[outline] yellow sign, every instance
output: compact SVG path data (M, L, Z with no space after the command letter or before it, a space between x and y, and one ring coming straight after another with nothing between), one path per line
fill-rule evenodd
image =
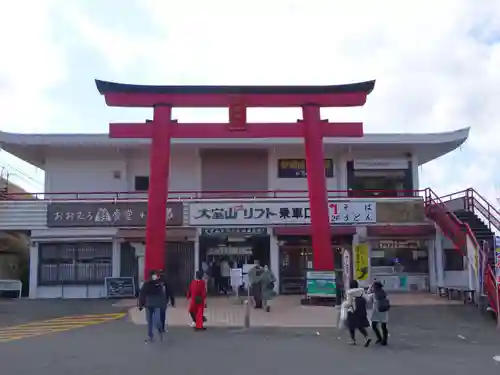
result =
M367 280L369 275L369 248L367 244L360 244L355 247L354 255L355 273L355 280Z

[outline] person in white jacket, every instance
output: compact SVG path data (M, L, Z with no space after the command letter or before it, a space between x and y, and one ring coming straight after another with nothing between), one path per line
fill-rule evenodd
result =
M371 341L366 330L366 328L370 326L367 316L367 301L364 294L364 289L359 287L357 280L352 280L349 285L349 288L346 293L346 300L343 307L347 309L347 317L346 324L351 338L350 345L356 345L355 331L357 330L364 336L365 340L364 346L367 347L370 345Z

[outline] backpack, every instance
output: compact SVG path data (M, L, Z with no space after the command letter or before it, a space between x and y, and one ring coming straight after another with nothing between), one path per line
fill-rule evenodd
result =
M389 311L391 306L390 303L389 299L386 296L385 298L378 300L378 311L381 312L385 312Z

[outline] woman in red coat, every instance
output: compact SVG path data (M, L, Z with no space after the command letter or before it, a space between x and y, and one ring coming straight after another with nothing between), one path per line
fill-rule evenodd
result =
M190 299L189 308L189 313L195 323L195 330L204 330L203 324L204 322L204 310L206 303L206 298L207 294L205 281L203 279L203 273L197 270L195 278L191 283L188 291L187 298Z

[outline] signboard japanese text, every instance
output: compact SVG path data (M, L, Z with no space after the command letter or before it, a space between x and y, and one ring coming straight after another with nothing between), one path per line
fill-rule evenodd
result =
M218 236L241 235L267 235L267 228L263 227L238 227L230 228L232 227L226 228L228 227L215 228L209 227L211 228L201 228L201 236Z
M363 243L364 244L359 244L355 246L354 253L355 277L356 280L360 281L364 281L368 279L369 273L369 264L370 260L369 255L369 249L368 245Z
M311 222L309 202L295 202L291 201L277 202L240 202L236 203L222 202L193 203L189 205L189 225L196 226L210 226L214 225L221 226L259 226L293 224L307 224ZM376 203L368 201L353 202L349 201L329 202L330 223L338 224L376 223Z
M124 201L120 202L61 202L48 204L47 209L47 227L145 227L147 216L147 202L131 202ZM183 216L183 208L182 203L178 202L167 203L167 225L172 226L182 226Z
M303 178L307 177L306 163L305 159L278 159L278 178ZM334 176L334 166L333 159L325 159L325 177L330 178Z

